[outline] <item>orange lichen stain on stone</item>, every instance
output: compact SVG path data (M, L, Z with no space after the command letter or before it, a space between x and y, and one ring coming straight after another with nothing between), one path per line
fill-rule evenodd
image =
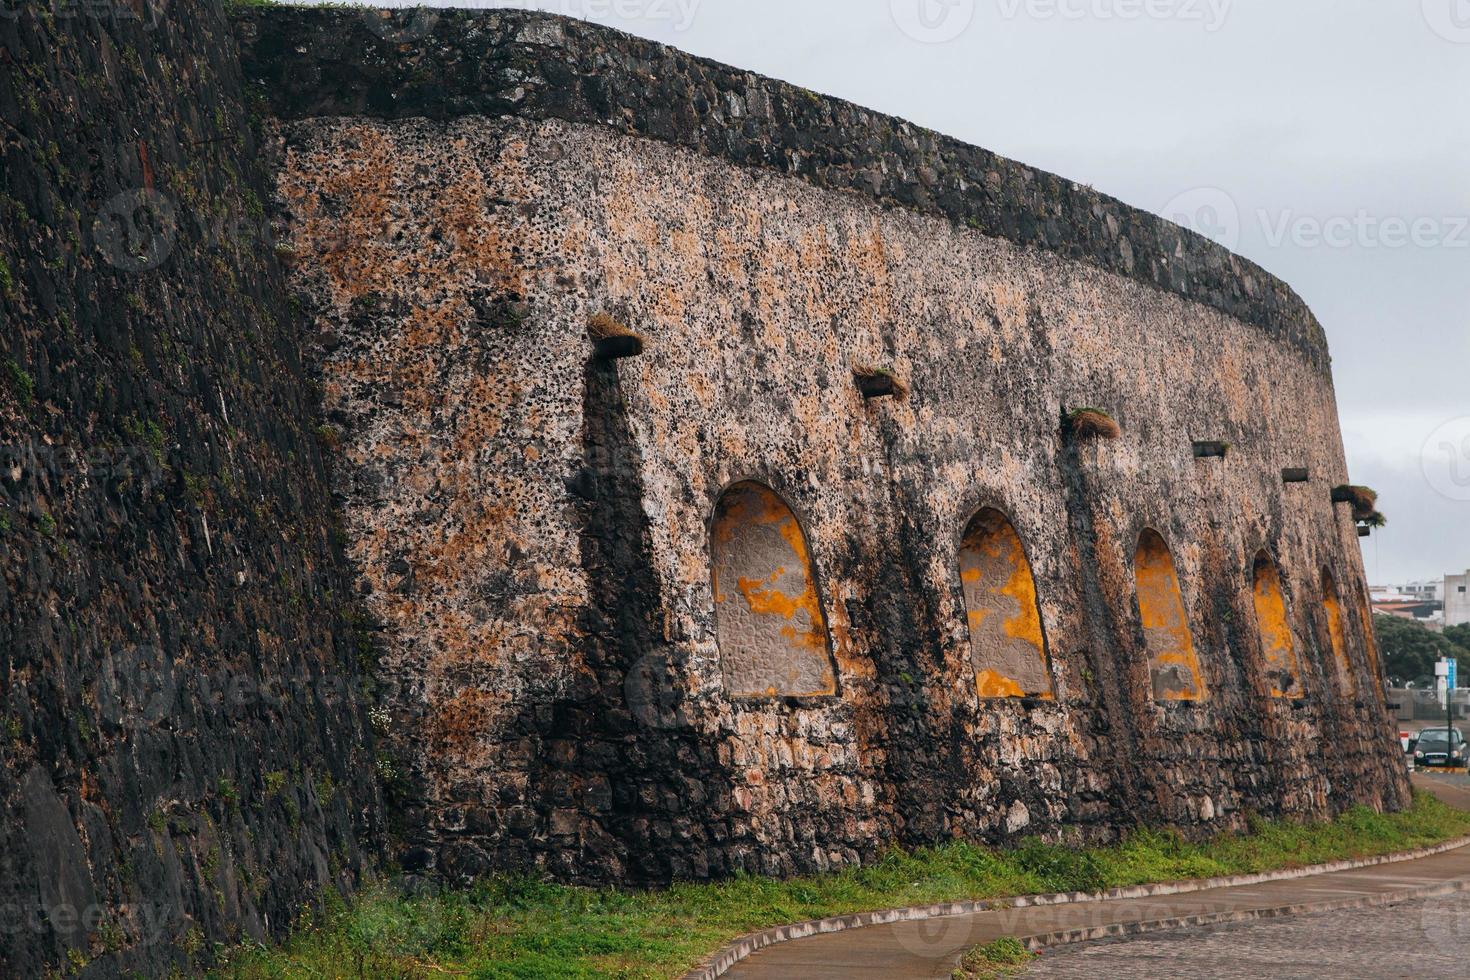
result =
M1375 691L1380 699L1384 698L1383 677L1379 659L1379 650L1368 604L1366 600L1360 597L1358 603L1359 618L1363 634Z
M1177 574L1167 546L1160 535L1147 529L1141 536L1135 559L1136 591L1155 699L1169 701L1194 701L1203 699L1204 694L1197 654L1189 627Z
M1044 635L1032 571L1016 530L996 511L986 511L973 521L961 547L961 575L972 641L972 655L982 697L1035 695L1049 698L1053 696L1047 668ZM992 613L1004 616L999 629L1004 642L983 627Z
M1016 682L992 670L987 669L976 672L976 680L979 696L983 698L998 698L1023 697L1027 694Z
M1356 683L1348 655L1343 625L1343 612L1337 593L1336 583L1329 570L1323 569L1322 580L1323 606L1327 622L1329 641L1341 682L1348 692L1356 692Z
M1299 667L1278 572L1275 565L1264 554L1257 558L1254 574L1254 602L1263 658L1272 696L1296 698L1302 695Z
M489 762L492 745L486 737L487 733L494 732L510 701L510 696L507 692L469 688L434 704L423 722L427 753L441 765L475 765Z

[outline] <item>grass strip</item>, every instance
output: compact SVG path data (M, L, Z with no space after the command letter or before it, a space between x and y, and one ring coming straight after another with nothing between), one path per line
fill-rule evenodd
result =
M514 876L490 878L468 889L408 898L387 881L363 889L349 903L330 895L323 910L304 919L281 948L241 948L230 952L215 975L223 980L275 978L391 978L467 977L479 980L610 977L665 978L678 976L734 937L773 925L850 913L941 902L1080 890L1089 891L1153 882L1260 872L1379 855L1431 845L1470 833L1470 814L1447 806L1426 793L1416 792L1411 808L1388 815L1357 807L1326 823L1310 824L1252 819L1248 830L1190 843L1174 831L1141 829L1109 847L1076 848L1029 838L1005 850L958 842L908 851L893 849L868 866L784 881L745 875L716 883L680 883L666 889L642 891L565 886Z

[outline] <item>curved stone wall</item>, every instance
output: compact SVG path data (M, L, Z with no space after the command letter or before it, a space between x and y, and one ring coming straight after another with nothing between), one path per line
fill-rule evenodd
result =
M1102 838L1143 821L1201 831L1242 825L1247 812L1322 817L1354 803L1396 808L1408 788L1375 684L1338 685L1320 573L1326 567L1358 603L1365 592L1351 516L1329 498L1346 476L1326 353L1314 321L1285 286L1203 240L1071 184L879 116L587 25L527 14L446 15L430 38L381 45L353 34L350 14L292 11L246 17L246 61L282 114L277 200L312 354L341 445L336 481L359 592L385 632L383 661L411 867L467 876L502 866L540 866L567 878L637 880L818 869L859 860L888 843L1040 833ZM761 679L744 680L724 617L723 493L755 484L800 518L801 547L740 558L731 574L799 583L819 608L763 634ZM979 571L965 530L984 511L1012 528L1035 594L1043 653L1041 677L1005 690L978 682L967 575ZM1175 588L1202 699L1158 689L1160 612L1138 586L1164 577L1156 555L1137 556L1145 530L1166 542ZM833 686L767 682L783 651L768 635L813 631L821 618L829 633ZM1374 657L1361 606L1336 620L1353 675L1371 678ZM639 356L597 357L586 325L607 314L643 339ZM1117 439L1083 438L1062 420L1080 405L1103 408L1120 426ZM858 385L878 367L902 383L886 398ZM1271 656L1291 649L1299 683L1282 687ZM449 81L432 89L407 80L428 68ZM1224 456L1195 457L1198 441L1228 443ZM1282 469L1307 468L1308 483L1284 483ZM804 551L805 575L783 563Z
M7 4L0 8L0 596L0 977L199 975L222 944L280 939L305 907L358 881L379 848L384 825L354 620L310 390L263 208L270 186L259 161L229 22L217 3Z

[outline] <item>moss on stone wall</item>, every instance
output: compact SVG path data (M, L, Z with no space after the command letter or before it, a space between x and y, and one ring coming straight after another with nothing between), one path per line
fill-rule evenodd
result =
M215 943L276 934L323 888L351 887L378 835L377 790L344 604L349 597L334 546L323 458L310 429L314 410L264 218L262 181L231 33L218 3L23 5L0 13L0 465L0 706L6 725L0 757L0 974L35 977L53 963L106 975L194 970Z

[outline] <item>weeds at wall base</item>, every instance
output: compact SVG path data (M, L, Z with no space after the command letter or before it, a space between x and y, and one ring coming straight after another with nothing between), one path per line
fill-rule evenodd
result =
M714 884L681 883L655 892L555 885L526 877L495 877L466 889L410 897L386 881L366 888L350 905L334 896L319 915L305 920L282 949L238 949L216 975L224 980L304 976L430 977L449 973L477 978L594 977L660 978L678 976L737 935L778 924L877 909L1035 893L1113 888L1150 882L1242 874L1383 854L1439 843L1470 832L1470 813L1455 810L1420 792L1410 808L1396 814L1380 814L1359 806L1327 824L1305 824L1249 818L1249 831L1192 843L1173 831L1142 829L1113 846L1078 849L1029 838L1004 851L961 842L911 851L891 850L871 865L785 881L745 876Z

